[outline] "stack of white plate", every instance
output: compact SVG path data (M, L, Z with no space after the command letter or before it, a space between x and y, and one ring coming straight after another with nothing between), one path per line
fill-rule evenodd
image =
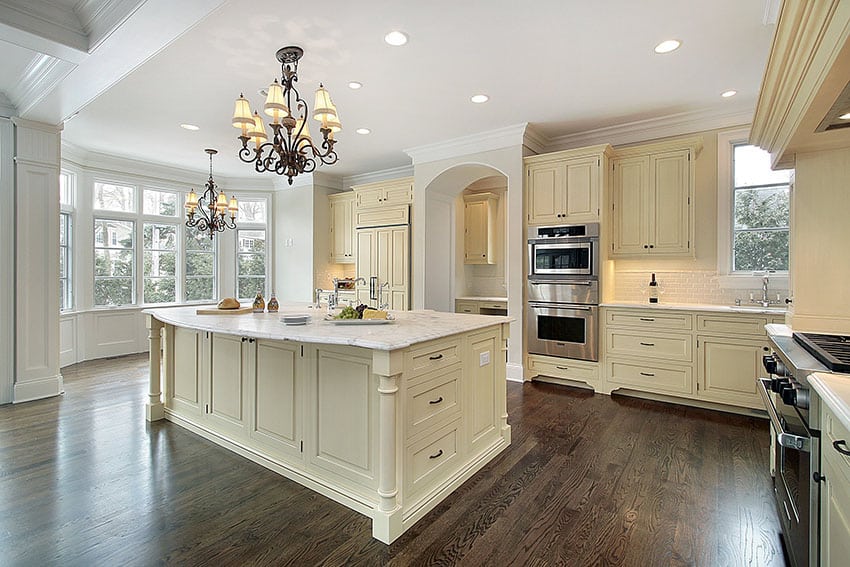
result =
M310 320L310 314L286 314L279 319L286 325L303 325L307 324Z

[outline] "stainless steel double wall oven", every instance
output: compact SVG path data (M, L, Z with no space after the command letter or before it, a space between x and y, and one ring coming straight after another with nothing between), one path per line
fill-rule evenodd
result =
M526 327L529 353L594 361L598 361L599 293L599 223L573 225L530 227L528 231L528 274Z

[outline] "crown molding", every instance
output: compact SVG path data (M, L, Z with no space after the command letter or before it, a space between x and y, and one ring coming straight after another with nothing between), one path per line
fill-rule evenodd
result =
M367 173L342 177L341 190L348 190L353 186L357 186L377 182L405 177L413 177L414 171L412 164L395 168L391 168Z
M0 92L0 117L10 118L19 114L16 107L8 97L2 92Z
M523 145L534 154L544 153L551 144L551 140L534 126L529 124L524 132Z
M524 134L527 128L527 123L518 124L484 132L461 137L437 143L424 145L404 150L413 160L414 165L482 152L489 151L515 146L521 147L525 143Z
M89 38L89 52L94 51L98 47L144 4L145 0L81 0L75 9L83 30Z
M79 63L81 57L84 58L89 48L89 38L83 29L75 11L58 3L41 0L0 0L0 21L5 27L20 33L13 33L10 38L13 42L36 51ZM10 36L4 33L4 39Z
M708 109L674 114L666 116L614 125L582 132L563 135L551 139L551 144L547 151L557 151L599 144L609 144L617 146L711 130L749 124L752 119L753 109L748 105L743 107L739 106L734 109Z
M129 176L143 180L154 185L158 183L194 186L202 185L208 177L208 171L184 168L144 161L87 150L62 140L62 161L70 163L82 170L97 175L122 178ZM274 189L271 179L265 178L232 178L216 175L214 171L214 177L217 185L230 191L240 190L251 191L269 191Z
M18 117L13 117L12 120L13 124L17 127L26 128L37 130L52 134L59 134L63 129L63 125L53 125L41 122L26 119Z
M30 62L24 71L22 76L8 94L22 114L25 114L58 86L61 81L76 68L75 64L43 54L38 54Z

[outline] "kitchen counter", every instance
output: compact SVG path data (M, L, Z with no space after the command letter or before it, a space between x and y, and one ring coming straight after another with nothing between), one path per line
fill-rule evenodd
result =
M726 313L755 314L784 315L788 309L772 307L766 308L755 305L751 306L747 305L735 306L707 304L669 303L662 303L652 304L640 302L611 302L607 303L602 303L600 307L621 308L639 308L663 310L675 310L700 311Z
M142 312L151 315L161 322L181 327L233 335L244 335L256 338L354 346L387 351L401 349L423 342L513 321L512 317L447 313L428 310L408 311L392 311L395 322L387 324L357 325L342 325L323 320L327 315L324 308L317 310L299 305L284 305L278 314L270 313L254 314L196 315L196 306L171 308L147 309ZM310 324L297 326L286 326L279 320L283 314L311 314Z
M279 313L197 315L197 306L145 309L150 341L150 387L146 413L148 421L166 419L371 518L373 537L386 544L392 542L511 444L506 405L506 356L510 317L445 313L425 310L392 312L394 323L342 325L323 320L327 310L285 304ZM311 323L288 327L279 320L283 314L311 314Z
M813 373L808 376L808 381L811 387L815 389L820 396L822 402L826 404L836 417L846 429L850 429L850 374L840 374L821 372Z
M507 297L489 296L460 296L455 298L456 300L465 301L475 301L498 302L507 302Z

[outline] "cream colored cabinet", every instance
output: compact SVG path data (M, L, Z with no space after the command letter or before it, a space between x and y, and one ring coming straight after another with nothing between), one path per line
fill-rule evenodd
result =
M464 264L491 264L495 263L498 229L496 221L498 209L498 196L492 193L464 194Z
M524 158L526 174L526 199L527 221L528 225L554 224L568 222L578 222L599 221L600 197L603 191L603 173L607 168L607 160L611 146L603 145Z
M203 399L204 376L206 369L203 352L205 352L204 339L206 333L181 327L168 326L166 330L165 345L173 345L172 349L166 351L165 364L167 368L164 401L166 408L173 411L201 416L206 411Z
M821 403L821 420L823 431L821 452L822 456L821 476L820 527L820 541L821 567L834 567L846 565L850 554L850 456L840 453L835 444L846 452L850 446L850 432L840 422L825 403Z
M250 407L247 394L248 357L247 346L249 341L254 345L255 339L217 333L212 333L210 341L210 354L211 360L207 394L206 417L217 429L238 437L247 437L249 423L248 414Z
M249 356L253 358L253 362L250 366L249 400L253 403L249 436L256 444L274 456L302 459L303 391L302 347L295 343L259 339L249 343Z
M376 301L370 300L369 283L371 277L376 276L379 285L387 284L382 290L382 300L393 310L404 310L409 309L410 249L409 242L409 227L405 225L362 229L357 229L357 251L356 274L358 278L362 277L367 283L357 285L357 301L371 306Z
M353 186L353 190L355 195L355 205L359 208L367 208L411 204L413 199L413 178L403 178L393 180L377 182L363 185Z
M455 305L455 313L479 314L479 305L477 301L456 300Z
M600 371L598 362L586 361L533 354L529 354L527 358L527 367L526 378L541 381L568 384L575 382L582 382L596 389L600 387Z
M633 147L617 151L618 157L612 160L612 196L613 230L612 255L656 254L667 255L693 255L693 207L694 163L701 141L686 141L687 147L675 149L668 149L677 145L672 143Z
M354 208L355 196L352 191L328 196L330 210L331 226L331 240L330 263L355 263L355 212Z

